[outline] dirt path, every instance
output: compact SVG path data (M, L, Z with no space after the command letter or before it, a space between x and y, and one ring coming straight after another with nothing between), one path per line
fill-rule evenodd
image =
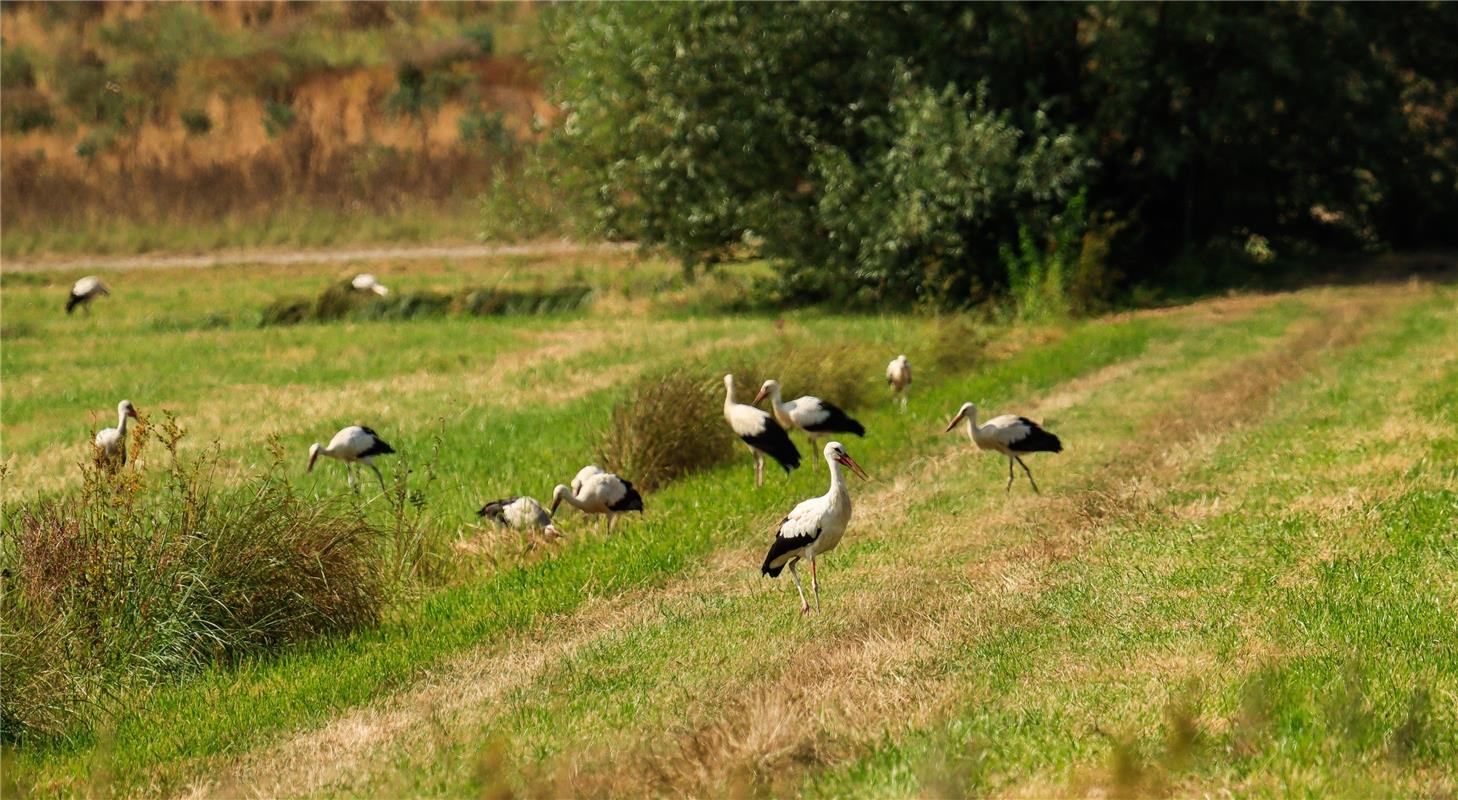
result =
M4 259L4 270L10 272L44 272L48 271L204 268L234 265L277 265L498 257L505 256L545 256L589 252L620 252L636 247L631 243L583 243L561 240L516 244L448 245L427 245L404 247L366 247L300 250L229 251L199 255L145 255L130 257L74 257L63 259Z

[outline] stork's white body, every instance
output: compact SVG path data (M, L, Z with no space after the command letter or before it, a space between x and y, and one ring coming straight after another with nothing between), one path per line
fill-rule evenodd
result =
M864 435L864 427L838 407L815 396L802 396L792 401L783 401L781 385L777 380L771 379L765 381L754 401L755 406L766 396L770 399L773 416L778 423L787 430L799 429L806 434L812 452L817 449L818 437L839 434Z
M108 287L95 276L85 276L75 282L68 299L66 310L69 315L77 306L82 306L89 314L89 303L97 297L110 294Z
M587 479L597 475L604 474L606 471L596 465L587 465L582 468L570 482L570 487L574 496L579 493L584 483Z
M385 442L371 429L363 426L354 425L345 427L336 433L326 447L316 443L311 446L307 471L311 471L318 456L326 456L346 463L347 483L351 489L355 488L355 474L356 464L363 463L375 473L384 492L385 488L382 475L373 462L374 456L395 453L391 446Z
M794 507L781 522L776 537L762 567L762 573L775 578L787 564L790 570L802 603L802 613L810 610L797 571L797 563L803 559L811 564L815 608L819 611L818 581L815 558L834 549L841 541L851 518L852 508L850 497L840 467L845 464L863 478L865 474L849 456L839 442L830 442L824 448L823 455L829 466L831 481L828 492L824 495L806 500Z
M889 363L886 370L887 383L892 387L894 397L899 399L901 407L905 409L909 395L909 390L912 380L911 368L906 357L903 353Z
M582 469L573 480L574 486L558 485L553 491L553 500L550 513L554 514L560 503L565 502L586 514L603 515L604 520L614 520L617 514L632 511L643 511L642 497L631 483L615 474L604 471L594 466ZM593 468L597 472L588 472Z
M979 426L977 422L978 410L975 404L969 402L964 404L948 426L948 432L965 417L970 441L979 449L998 453L1008 458L1009 468L1007 487L1009 491L1014 480L1014 463L1023 468L1035 492L1039 492L1037 485L1021 456L1035 452L1061 452L1062 446L1059 439L1028 418L1015 415L1000 415Z
M767 412L750 405L735 402L733 375L724 375L726 396L723 406L724 417L733 431L749 448L755 459L755 480L757 488L763 484L764 455L769 454L778 461L787 472L799 465L800 459L799 454L783 428Z
M363 273L355 276L351 281L351 285L354 290L364 292L372 292L381 296L385 296L389 294L389 289L379 283L374 274Z
M134 407L129 400L123 400L118 405L118 426L110 428L106 428L98 432L94 439L94 444L103 458L108 461L125 464L127 459L126 446L126 437L129 418L137 417Z
M552 517L544 507L533 498L525 496L508 498L490 503L482 508L478 515L490 518L495 522L505 527L525 533L544 532L553 536L560 535L553 524Z

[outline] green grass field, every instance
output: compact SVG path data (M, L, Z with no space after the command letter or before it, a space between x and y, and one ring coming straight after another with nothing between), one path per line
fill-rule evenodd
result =
M297 458L297 484L320 497L344 490L343 468L330 462L303 476L307 446L356 421L371 425L401 453L380 462L388 475L434 458L435 483L413 474L440 541L480 539L474 509L506 493L548 494L590 459L613 402L634 396L641 377L666 369L688 371L709 384L760 354L823 341L871 367L857 415L869 433L845 445L875 480L852 485L856 513L842 546L822 561L824 613L802 618L789 580L762 580L758 567L780 514L823 489L824 471L769 472L756 492L748 456L647 495L647 511L604 536L570 510L560 517L569 541L523 554L509 542L455 553L448 578L401 596L378 627L135 691L102 726L5 750L5 795L477 796L802 794L807 796L1072 795L1446 796L1458 790L1458 580L1458 290L1420 282L1224 297L1175 308L1052 325L981 322L964 344L946 342L947 321L907 315L731 314L713 310L748 286L754 271L686 286L669 265L622 256L583 256L369 267L394 289L592 284L596 302L568 315L258 327L258 309L277 296L311 294L351 269L251 267L118 273L90 316L60 313L72 274L5 275L3 289L4 499L11 504L76 487L90 432L111 423L122 396L146 414L170 411L189 432L184 448L213 447L239 476L265 461L268 436ZM1042 420L1065 441L1065 453L1030 460L1043 494L1020 482L1004 493L1005 464L941 429L962 400ZM880 366L901 351L918 367L909 411L898 413L881 386ZM387 513L368 486L361 499L367 514Z

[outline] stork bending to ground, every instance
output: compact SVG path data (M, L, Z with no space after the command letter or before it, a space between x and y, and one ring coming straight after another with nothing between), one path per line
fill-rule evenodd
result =
M118 425L113 428L105 428L96 434L94 444L101 459L112 464L124 465L127 459L126 444L126 437L129 418L140 418L130 400L123 399L117 406L118 416Z
M724 375L726 397L723 408L725 418L731 428L751 450L755 459L755 479L757 488L763 484L764 455L768 454L778 462L787 473L799 466L801 460L800 455L784 429L768 413L753 406L735 403L733 375Z
M550 514L554 516L559 505L564 502L587 514L604 514L604 531L615 521L617 514L633 511L643 511L643 498L630 482L614 474L600 470L590 474L585 467L573 481L575 488L565 485L558 485L554 488Z
M525 496L514 496L486 503L477 513L481 517L490 519L503 527L520 531L524 535L540 531L554 537L560 537L560 532L555 528L551 515L533 498Z
M967 419L969 438L980 449L1000 453L1008 458L1009 472L1007 488L1010 492L1014 479L1013 462L1022 467L1036 494L1040 491L1029 469L1021 459L1021 455L1037 452L1062 452L1062 446L1058 437L1042 428L1036 423L1024 417L1013 415L1004 415L993 418L984 425L978 427L977 420L978 411L975 404L969 402L964 404L948 425L945 431L950 432L963 417Z
M832 441L825 446L823 455L829 466L831 482L829 491L825 495L800 502L781 522L775 539L762 566L762 574L776 578L788 564L802 604L802 614L810 610L797 570L797 564L802 559L809 561L812 575L812 588L817 612L820 607L816 566L816 557L835 548L842 538L851 516L851 504L849 493L841 474L840 465L846 466L863 479L868 479L864 471L848 454L840 443Z
M363 273L357 275L351 280L350 285L355 291L366 292L372 292L381 296L385 296L389 294L388 288L379 283L375 276L369 273Z
M903 353L888 364L886 372L887 383L893 388L893 399L898 398L902 409L906 408L912 376L909 362Z
M339 460L346 464L348 486L357 491L355 484L356 463L363 463L375 473L380 483L382 491L386 491L382 475L372 462L375 456L395 453L394 449L371 429L363 426L348 426L337 432L326 447L316 442L310 448L306 472L311 471L320 455Z
M97 297L103 295L110 296L109 288L95 276L86 276L76 281L70 293L66 306L66 313L70 315L76 306L81 306L89 313L89 303Z
M833 404L813 396L803 396L788 402L782 400L779 381L771 379L765 381L752 404L757 406L767 395L770 399L773 416L778 423L787 429L798 428L806 433L812 454L816 448L818 437L822 435L847 433L862 437L865 431L864 426Z

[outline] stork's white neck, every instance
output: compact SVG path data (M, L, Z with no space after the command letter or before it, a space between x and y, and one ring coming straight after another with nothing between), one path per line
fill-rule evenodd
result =
M586 504L577 498L569 488L564 486L559 486L554 493L559 499L574 507L584 511L588 510Z
M726 409L735 405L734 388L732 377L726 377L725 382L726 396L724 404Z
M842 472L841 464L833 457L827 454L824 459L828 462L831 481L828 495L834 502L848 496L845 481Z
M118 432L124 437L127 431L129 417L124 408L119 408L118 411L119 415Z
M977 424L978 410L975 406L966 417L968 429L969 437L975 444L977 434L981 432L981 427Z

